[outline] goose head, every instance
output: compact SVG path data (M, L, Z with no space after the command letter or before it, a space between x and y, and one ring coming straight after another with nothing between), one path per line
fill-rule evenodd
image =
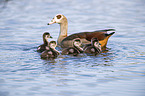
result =
M67 22L67 18L63 15L62 14L58 14L51 20L52 21L47 24L50 25L56 23L61 24L65 22Z
M49 47L53 49L55 49L55 48L57 45L56 41L50 41L49 43Z

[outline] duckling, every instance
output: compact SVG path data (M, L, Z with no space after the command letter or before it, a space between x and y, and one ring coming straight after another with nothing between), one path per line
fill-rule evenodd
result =
M101 51L101 46L98 39L96 38L92 38L91 40L91 44L89 44L85 46L84 46L83 50L84 48L84 53L95 54L95 55L100 53Z
M98 30L91 32L86 31L88 32L81 32L69 35L70 36L67 36L68 26L68 22L67 18L63 15L62 14L58 14L47 24L50 25L56 23L60 24L60 31L59 36L57 41L58 45L62 47L63 48L67 48L69 46L70 48L71 44L67 42L71 42L71 41L76 38L80 38L82 42L82 43L87 44L91 44L91 39L94 38L98 38L99 42L100 43L102 48L105 47L106 47L109 37L111 37L115 32L108 33L108 31L115 31L115 29L108 29L102 30Z
M67 55L71 54L75 56L76 56L80 53L83 53L83 49L80 47L82 42L81 42L80 38L75 38L77 39L74 39L72 43L72 47L65 48L63 49L61 54L63 55Z
M59 55L59 53L55 48L57 45L56 41L50 41L49 44L49 49L46 49L46 50L42 52L41 57L42 59L46 59L55 58Z
M48 44L48 42L49 44L48 39L53 37L50 36L50 33L46 32L43 34L43 40L44 44L43 44L39 46L38 45L37 52L41 52L40 53L46 50L47 49L49 49Z

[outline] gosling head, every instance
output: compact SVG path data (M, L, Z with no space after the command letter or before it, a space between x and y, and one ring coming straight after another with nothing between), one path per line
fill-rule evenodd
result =
M82 43L80 39L81 38L77 38L73 40L73 45L76 46L80 47Z
M47 24L50 25L56 23L60 24L64 22L67 22L67 18L63 15L62 14L58 14L51 20L52 21Z
M91 40L91 44L96 47L100 47L100 44L98 38L92 38Z
M55 48L57 45L56 41L50 41L49 43L49 47L53 49L55 49Z
M46 32L43 34L43 38L47 39L46 40L53 37L50 36L50 33Z

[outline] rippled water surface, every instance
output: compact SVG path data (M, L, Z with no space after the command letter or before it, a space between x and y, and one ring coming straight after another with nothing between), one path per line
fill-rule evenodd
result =
M145 10L145 0L108 0L110 1L102 0L33 0L0 0L0 96L145 96ZM68 19L69 26L69 30L68 34L77 33L75 32L91 31L99 29L111 28L115 28L116 32L109 40L107 47L107 51L97 56L88 56L84 55L74 56L60 56L56 59L52 60L43 60L40 58L40 54L36 52L36 48L42 43L42 34L48 30L53 37L54 38L50 40L57 40L59 33L59 25L55 24L48 26L47 24L58 13L64 14Z

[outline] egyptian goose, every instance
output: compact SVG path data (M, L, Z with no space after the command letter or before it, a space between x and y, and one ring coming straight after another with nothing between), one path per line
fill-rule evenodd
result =
M65 48L63 49L61 54L63 55L67 55L71 54L72 55L77 56L78 54L83 52L83 48L79 47L81 46L81 42L80 38L76 38L73 40L73 44L72 47Z
M109 34L108 35L107 31L115 31L115 29L111 29L99 30L92 32L83 32L77 33L67 36L68 24L67 18L63 15L61 14L59 14L55 16L49 24L48 22L48 25L52 25L50 24L56 23L60 24L60 32L57 42L58 42L58 46L59 45L62 47L67 47L72 45L72 44L68 42L70 42L75 38L80 38L82 42L82 43L87 44L87 43L91 43L91 39L94 38L98 38L99 42L100 43L102 48L105 47L106 47L107 43L108 40L110 36L111 36L116 32L113 32Z
M91 44L89 44L85 46L84 46L83 50L84 48L84 53L95 54L95 55L101 53L101 46L97 38L92 38L91 40Z
M42 59L46 59L55 58L59 55L59 53L55 48L57 45L56 41L50 41L49 44L49 49L46 50L42 52L41 57Z
M46 50L47 49L49 49L48 44L48 39L53 37L50 36L50 33L46 32L43 34L43 40L44 44L43 44L39 46L38 45L37 52L41 52L40 53Z

